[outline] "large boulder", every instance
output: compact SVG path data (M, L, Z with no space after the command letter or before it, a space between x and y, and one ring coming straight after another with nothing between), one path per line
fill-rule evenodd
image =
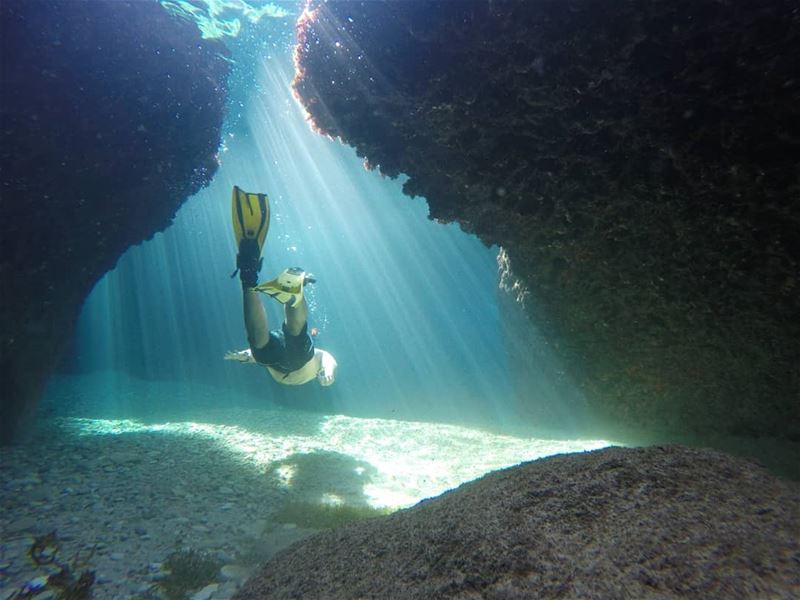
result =
M181 203L207 183L217 167L216 157L225 102L228 66L222 45L202 40L195 25L169 15L157 2L102 0L6 0L0 3L0 120L3 129L0 150L0 280L0 382L0 441L10 441L35 405L46 378L68 342L82 302L96 282L127 249L168 226Z
M800 484L775 478L755 464L712 451L670 446L645 449L607 449L589 453L556 456L497 471L407 510L322 533L298 543L273 558L235 597L239 600L291 598L488 598L728 598L790 598L800 590Z
M593 407L614 423L636 429L800 439L800 147L800 89L796 58L800 53L800 13L793 1L727 3L709 0L608 3L589 0L312 2L300 24L295 88L318 129L355 147L368 164L388 175L407 174L406 193L426 196L432 219L459 222L464 229L504 248L504 279L528 305L531 315Z

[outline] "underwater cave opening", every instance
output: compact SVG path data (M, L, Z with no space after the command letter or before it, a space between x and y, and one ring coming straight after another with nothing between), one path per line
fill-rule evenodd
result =
M558 452L597 448L609 442L579 438L587 419L579 393L556 365L546 345L498 283L498 247L489 248L454 224L443 225L429 220L426 199L402 194L403 177L393 181L367 169L354 150L314 132L289 86L294 75L292 19L284 16L252 24L229 42L232 50L229 108L219 152L220 168L210 185L185 202L168 229L128 251L98 284L84 304L71 354L48 388L45 403L70 431L77 423L101 423L135 433L150 428L172 434L248 437L246 445L226 441L225 448L246 448L251 460L281 437L273 429L275 420L303 421L302 434L263 464L310 452L336 452L371 465L378 479L393 480L406 492L375 492L374 506L403 506L496 468ZM263 282L291 265L313 272L318 282L305 289L317 346L331 352L340 364L336 383L328 389L313 383L297 387L277 385L261 367L222 360L227 351L247 348L239 280L231 279L236 253L230 222L230 193L232 186L269 194L272 214L260 278ZM282 306L263 297L272 328L282 321ZM259 418L241 419L241 414L270 415L268 427L256 427ZM347 421L346 431L331 435L329 422ZM432 484L419 486L420 474L440 472L442 477L425 476Z

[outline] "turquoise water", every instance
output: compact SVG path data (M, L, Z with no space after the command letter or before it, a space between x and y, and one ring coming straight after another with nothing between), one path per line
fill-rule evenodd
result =
M22 590L43 589L49 567L32 565L28 554L35 541L55 531L60 562L79 555L87 562L72 569L96 572L93 598L162 597L157 584L168 576L168 559L176 551L195 551L219 561L220 570L209 575L215 590L204 597L229 598L248 572L286 545L313 533L306 515L342 506L381 513L409 506L494 470L556 453L596 449L610 442L579 437L572 426L580 420L581 399L534 328L498 287L498 247L487 247L455 225L429 221L426 200L402 194L403 179L390 180L367 168L352 148L314 133L290 88L296 6L291 2L253 12L241 1L214 0L204 5L220 19L204 23L206 33L227 32L232 64L229 105L219 152L220 168L209 186L185 202L169 228L127 251L94 288L82 307L74 338L57 373L48 382L32 439L4 455L0 493L0 599ZM240 281L233 277L236 249L231 229L230 198L232 185L271 196L272 217L260 280L267 281L289 266L300 266L315 274L318 283L305 288L316 345L336 356L339 366L335 385L280 386L261 367L222 360L226 352L247 348ZM263 297L272 329L281 326L282 305ZM537 418L541 408L549 414L547 428Z
M35 425L24 443L2 449L0 472L0 600L23 597L60 597L57 590L84 572L93 598L184 598L229 600L248 576L286 546L346 519L387 514L442 494L489 472L555 454L594 450L615 443L603 438L620 429L595 417L551 348L560 342L538 330L536 297L527 298L526 311L498 284L505 251L485 245L456 225L430 221L426 199L403 195L404 176L393 181L368 168L353 149L316 133L292 91L294 28L302 3L255 0L160 0L162 4L196 24L204 37L220 39L230 51L229 96L218 153L219 168L208 186L185 201L168 228L127 251L86 297L73 338L56 372L48 380ZM19 39L35 39L30 56L61 57L62 33L76 33L79 60L65 59L57 76L46 69L29 69L36 83L68 81L78 90L63 102L98 130L86 145L50 151L68 171L71 151L87 153L86 167L69 174L78 178L94 167L98 181L135 178L139 145L122 150L119 142L94 145L110 123L126 134L171 126L214 106L212 89L191 111L173 82L183 71L183 51L169 44L150 51L142 42L142 29L160 16L158 4L86 3L79 12L69 0L21 0L4 14ZM292 265L311 271L318 281L305 289L316 345L335 356L339 366L334 386L279 386L261 366L223 360L226 353L247 348L239 278L232 277L237 249L231 229L230 198L233 185L271 197L272 217L260 278L263 283ZM733 438L657 439L626 433L625 442L709 444L747 455L767 455L780 472L796 473L798 463L781 445ZM181 593L167 594L175 557L199 556L210 563L201 579L182 583ZM125 52L114 61L117 90L108 71L91 67L99 52L114 51L115 33L127 33L145 69ZM108 26L109 15L122 7L154 9L142 20ZM109 92L81 105L87 94L80 83L84 73ZM265 296L263 300L273 330L283 321L283 306ZM159 175L174 173L183 151L173 151L172 161L152 162ZM99 250L110 234L99 221L87 226ZM151 83L175 102L169 109L143 91ZM75 201L86 188L80 183L62 198L80 217ZM540 76L552 65L538 56L531 66ZM108 12L85 32L81 28L101 7ZM27 22L17 20L16 7L32 6ZM122 151L102 163L93 158L115 149ZM178 63L176 70L162 69L167 54ZM47 293L40 306L51 307L56 294ZM24 101L19 123L30 125ZM189 49L205 48L187 34ZM47 578L60 573L61 584Z
M147 380L202 381L224 390L247 391L252 401L354 415L479 424L490 427L518 424L501 320L498 305L497 247L489 248L454 225L428 221L426 200L402 195L402 180L389 180L376 171L368 171L352 149L313 132L291 90L293 19L268 17L228 42L233 48L230 107L219 156L221 166L211 185L186 202L170 228L127 252L87 299L79 321L75 348L67 368L73 372L118 371ZM236 252L230 224L230 191L233 184L271 196L272 218L260 281L271 279L286 267L298 265L315 274L319 282L307 289L311 326L318 328L317 346L331 352L339 362L338 380L329 390L312 384L296 388L276 385L261 368L222 361L225 351L247 348L238 279L230 279ZM271 328L280 327L282 306L264 296Z

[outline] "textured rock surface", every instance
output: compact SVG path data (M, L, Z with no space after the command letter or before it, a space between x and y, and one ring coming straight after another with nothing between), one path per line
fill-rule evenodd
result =
M800 53L800 15L793 1L727 4L710 0L608 3L543 0L535 2L335 2L319 7L301 23L296 90L320 131L340 137L386 175L409 174L406 192L427 197L433 219L457 220L463 228L507 249L508 265L524 284L519 291L535 309L536 321L591 401L613 421L637 428L800 438L800 294L798 288L800 249L800 92L796 58Z
M583 454L562 455L495 472L446 494L390 516L356 524L309 538L278 554L235 598L534 598L789 598L800 590L797 562L800 556L800 485L775 478L754 464L716 452L673 447L632 450L615 448Z
M34 406L45 379L70 337L80 306L93 285L128 248L167 226L183 200L207 183L217 166L215 159L223 113L228 65L219 54L223 47L202 41L194 25L172 18L155 2L10 0L0 3L0 79L2 134L1 167L0 306L0 379L3 391L0 403L0 440L8 441Z

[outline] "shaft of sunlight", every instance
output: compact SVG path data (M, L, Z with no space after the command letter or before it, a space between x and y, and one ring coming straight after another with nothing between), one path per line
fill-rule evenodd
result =
M122 374L148 382L173 383L180 391L163 400L186 420L197 420L200 405L232 406L248 397L254 407L287 406L328 414L458 424L519 433L521 422L535 426L542 407L559 413L558 422L569 423L578 411L561 402L564 388L579 396L570 383L558 381L538 367L547 364L545 342L523 334L509 343L508 330L522 332L509 307L498 308L497 248L488 248L453 224L444 225L428 220L426 200L404 196L401 183L367 170L353 149L313 132L290 87L294 74L288 24L273 20L261 35L236 42L229 114L220 151L220 169L211 184L183 205L170 228L141 245L130 249L88 298L80 320L73 368L79 372L106 371L111 375L90 380L116 416L134 408L137 395L123 390ZM272 278L289 266L300 266L314 273L318 281L306 289L311 325L319 331L315 345L331 352L340 364L336 384L324 390L314 383L295 388L275 384L261 368L221 360L226 351L246 348L239 281L230 279L237 255L230 222L230 192L233 185L271 196L272 220L265 248L261 282ZM280 327L282 306L264 296L271 328ZM202 404L190 392L200 383L218 391L204 394ZM520 368L515 356L536 356ZM528 351L531 339L537 342L537 352ZM514 373L525 371L524 385Z
M515 419L507 400L511 392L497 306L496 249L489 249L454 225L441 225L428 220L426 202L403 196L400 183L366 171L353 150L311 131L289 87L293 74L290 52L259 62L254 89L245 97L242 122L227 134L221 154L221 168L211 185L191 199L179 212L172 227L145 244L131 249L96 289L86 305L79 329L79 362L86 369L123 369L143 378L204 380L229 390L247 387L265 400L285 398L314 409L358 415L480 423L496 426ZM327 391L308 386L301 390L279 390L258 370L225 363L220 359L226 350L246 347L238 282L229 279L237 254L230 228L230 189L234 185L271 195L272 222L265 248L262 282L291 266L301 266L317 275L318 283L307 288L311 325L320 330L316 343L336 356L340 366L337 384ZM278 327L282 318L280 305L265 297L271 327Z

